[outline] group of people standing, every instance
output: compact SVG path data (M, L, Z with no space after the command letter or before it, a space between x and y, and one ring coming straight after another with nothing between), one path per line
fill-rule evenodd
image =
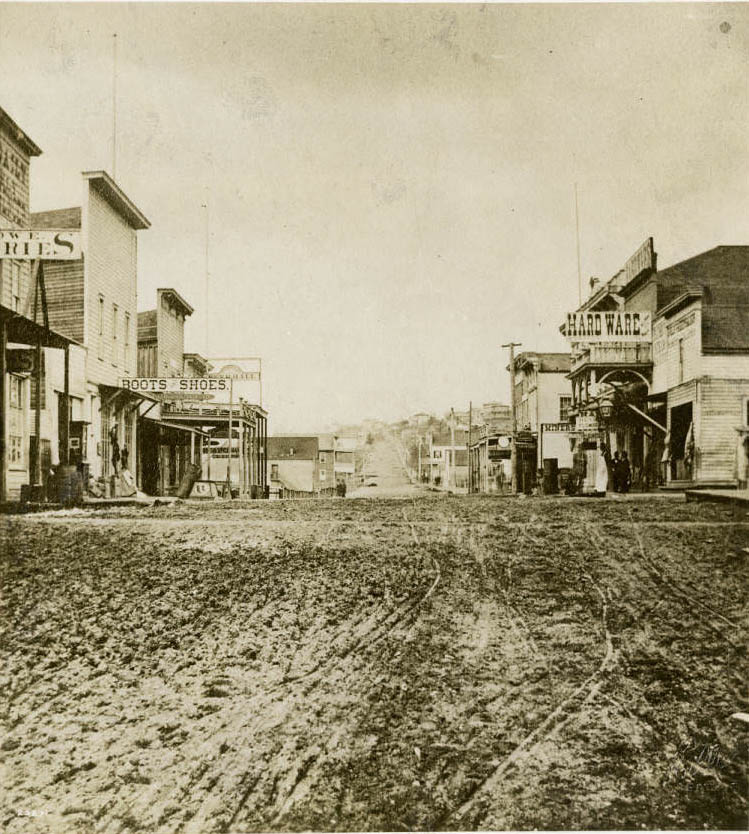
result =
M621 493L628 493L630 489L632 480L632 471L627 451L626 450L621 452L615 451L611 460L611 471L614 491Z

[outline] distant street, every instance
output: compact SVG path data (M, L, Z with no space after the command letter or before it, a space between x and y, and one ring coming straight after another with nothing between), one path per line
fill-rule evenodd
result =
M409 479L402 454L403 450L397 447L394 438L377 438L373 444L364 447L364 485L351 494L352 497L380 498L385 497L412 497L417 494L423 493L424 489L412 484Z
M743 828L746 824L746 744L730 714L748 710L745 617L749 554L749 518L723 506L686 504L654 498L633 502L446 496L410 488L393 446L374 445L361 494L412 497L194 504L6 517L1 525L3 685L7 698L2 823L4 831L132 831L187 832L567 828Z

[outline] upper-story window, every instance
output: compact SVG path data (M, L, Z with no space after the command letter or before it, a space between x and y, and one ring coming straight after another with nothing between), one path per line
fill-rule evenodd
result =
M113 304L112 309L112 354L111 358L112 364L117 364L118 358L118 344L119 314L118 308L116 304Z
M326 453L324 452L320 452L319 455L319 460L321 463L325 463L326 461Z
M684 350L683 339L678 339L678 381L682 383L684 376Z
M13 261L11 264L11 307L16 312L20 311L21 300L20 277L21 272L20 263Z
M128 371L129 369L130 330L130 314L126 312L124 316L124 338L123 359L123 363Z
M569 419L569 411L572 405L572 396L560 396L559 401L559 423L567 423Z
M101 295L98 296L98 310L97 314L98 320L98 355L100 359L104 359L104 297Z

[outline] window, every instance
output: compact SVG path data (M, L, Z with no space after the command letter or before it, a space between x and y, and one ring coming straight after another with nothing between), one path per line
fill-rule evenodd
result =
M130 314L126 312L124 319L124 338L123 361L124 366L129 370L129 360L130 338Z
M565 423L569 421L569 413L572 403L572 396L560 396L559 401L559 423Z
M320 480L322 481L326 480L326 470L322 469L324 470L320 470Z
M104 297L100 294L98 297L98 336L99 348L98 353L99 359L104 359L104 341L103 337L104 329Z
M12 466L23 466L23 437L16 435L9 435L8 463Z
M10 389L9 404L11 408L23 410L24 406L23 395L23 379L16 376L10 376Z
M295 451L294 447L290 447L289 451L289 455L294 457Z
M684 356L683 339L678 339L678 382L682 382L684 377Z
M320 452L319 455L319 459L321 463L325 463L326 461L326 456L325 452Z
M16 262L11 262L11 307L16 312L20 312L20 298L21 294L20 287L20 264Z
M111 358L112 364L117 364L118 358L117 352L118 348L118 328L119 324L118 319L118 308L116 304L113 304L112 309L112 351Z
M278 464L272 464L271 467L271 478L274 480L278 480L279 474L278 468Z

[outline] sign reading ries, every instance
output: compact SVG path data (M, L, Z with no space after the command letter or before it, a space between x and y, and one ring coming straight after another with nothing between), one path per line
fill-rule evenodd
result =
M41 259L48 260L75 260L81 258L81 249L80 230L36 230L0 229L0 259L29 260Z
M570 342L649 342L652 338L652 317L650 312L618 311L584 312L568 313L566 317L565 334Z

